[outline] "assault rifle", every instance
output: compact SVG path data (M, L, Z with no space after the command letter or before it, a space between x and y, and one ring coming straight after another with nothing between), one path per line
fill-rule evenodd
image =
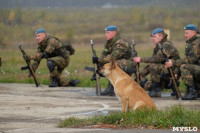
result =
M34 79L36 87L38 87L40 84L36 77L35 73L31 65L30 61L29 61L25 59L24 59L26 62L27 66L23 67L21 67L21 70L25 70L28 69L30 73L30 74ZM22 49L22 45L18 44L18 46L24 57L26 55L25 51Z
M139 72L140 74L139 69L139 63L137 63L136 66L136 80L139 85L140 80L140 76ZM134 41L135 40L132 40L132 44L134 49L134 51L132 51L137 53L135 49L135 45L136 45ZM136 55L137 57L137 54Z
M174 74L172 70L172 68L168 68L168 70L170 74L173 81L174 86L176 91L176 98L179 99L181 98L181 94L177 86L176 80L174 76ZM166 54L163 52L163 48L161 44L162 43L158 43L160 49L162 53L164 58L165 58L165 60L167 63L169 59L168 59Z
M94 72L96 79L96 95L99 96L101 92L100 84L99 83L99 78L100 80L98 73L97 75L98 66L97 68L97 63L95 63L94 66ZM93 55L93 57L97 57L96 52L94 49L93 44L94 46L93 41L94 40L90 40L91 44L92 51Z

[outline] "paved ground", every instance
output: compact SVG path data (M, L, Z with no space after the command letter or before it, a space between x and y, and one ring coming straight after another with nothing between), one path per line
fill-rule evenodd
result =
M128 130L97 129L86 129L88 128L81 129L59 128L56 127L59 121L59 120L67 118L71 116L82 117L86 117L97 114L106 114L110 111L121 111L121 106L116 97L102 96L96 96L94 88L63 87L51 88L45 85L37 88L31 84L6 84L0 83L0 133L63 133L74 132L78 133L82 132L86 132L93 133L91 132L99 133L103 132L114 133L123 132L130 133L146 133L163 132L165 133L172 132L172 130L150 130L144 129L140 130L136 129ZM180 104L188 108L196 109L200 109L200 100L188 101L177 100L172 97L171 98L169 93L163 93L162 98L155 98L153 99L158 109L163 109L170 106Z

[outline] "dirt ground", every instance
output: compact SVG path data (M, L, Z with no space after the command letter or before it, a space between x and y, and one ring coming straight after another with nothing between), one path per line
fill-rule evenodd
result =
M13 132L25 130L33 128L35 129L39 129L56 127L59 122L59 120L67 118L71 116L82 117L87 117L98 114L106 114L110 111L121 111L121 105L115 96L96 96L94 88L67 87L62 87L50 88L45 85L39 87L35 87L34 84L10 84L0 83L0 133L7 132ZM164 109L171 106L180 104L189 109L200 109L200 99L196 100L188 101L177 100L173 97L170 96L170 93L163 93L161 98L153 98L154 101L158 109Z

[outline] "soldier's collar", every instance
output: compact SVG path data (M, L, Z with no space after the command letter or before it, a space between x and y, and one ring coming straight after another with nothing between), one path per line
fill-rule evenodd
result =
M107 41L107 43L115 43L119 38L120 40L120 34L118 32L113 39L112 37L112 39Z
M167 42L167 36L169 35L165 34L164 35L164 36L160 43L163 44L166 40Z
M195 35L195 36L186 41L186 43L192 43L194 41L198 38L200 38L200 36L199 35Z
M49 39L49 35L46 35L46 36L42 42L38 44L42 45Z

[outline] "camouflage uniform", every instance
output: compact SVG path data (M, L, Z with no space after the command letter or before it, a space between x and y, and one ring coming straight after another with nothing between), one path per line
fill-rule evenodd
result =
M155 46L152 57L141 58L141 62L149 63L143 70L140 74L143 78L144 77L149 74L150 74L152 82L160 82L161 76L162 75L169 75L169 73L167 69L166 69L164 64L165 62L165 58L164 58L162 53L158 45ZM168 59L172 59L175 60L180 59L179 53L177 49L175 48L171 42L167 40L167 35L166 33L162 41L161 42L162 48L163 46L163 51L167 56ZM172 67L172 69L175 74L179 74L179 67Z
M170 81L170 77L171 77L169 72L165 66L164 63L165 63L165 59L159 47L159 45L156 45L156 47L154 49L152 57L141 58L141 62L150 63L146 66L145 66L143 70L140 74L143 78L144 77L149 74L150 74L151 78L151 81L147 82L144 87L146 89L151 91L151 88L156 86L157 85L153 86L153 83L158 84L157 86L160 86L160 88L167 88ZM179 53L178 51L171 42L167 40L167 34L164 34L164 38L160 42L163 48L163 51L166 55L168 59L173 59L175 60L180 59ZM180 74L180 70L179 67L172 67L174 74ZM149 95L152 96L153 96L150 91ZM175 92L175 91L172 87L173 92ZM173 93L172 95L174 95ZM159 93L159 90L158 91Z
M195 79L195 81L197 84L199 79L200 73L200 40L200 36L198 33L197 35L186 41L185 52L185 58L183 59L176 60L172 60L173 64L173 66L180 66L181 72L181 76L184 83L189 86L192 86L194 81L193 79Z
M104 65L105 64L110 62L112 58L116 59L116 62L119 67L128 74L131 75L132 75L133 71L135 70L135 66L132 59L137 54L134 49L132 45L131 45L126 41L120 38L119 32L117 30L117 33L113 39L107 41L105 45L105 49L103 50L101 58L98 58L98 66L100 67ZM109 82L108 88L104 90L101 94L102 95L114 95L114 89L113 85Z
M119 31L114 38L110 40L107 41L105 45L105 48L102 53L102 57L98 59L99 65L102 66L105 64L110 62L112 58L115 58L116 60L116 62L121 69L129 74L133 74L130 72L128 72L128 68L135 69L135 64L134 66L132 58L135 57L136 53L133 52L134 50L133 46L131 45L126 41L120 38Z
M55 67L52 72L51 70L50 72L50 79L51 81L54 77L59 79L60 81L60 76L65 67L67 67L69 63L70 59L69 57L70 55L69 51L68 51L64 48L62 43L55 37L50 36L46 36L44 40L40 43L37 46L37 50L35 55L31 56L30 57L31 60L35 60L34 61L32 64L34 70L36 70L38 67L42 58L47 58L47 61L52 61L55 63ZM48 56L47 57L43 57L44 55L45 52Z

